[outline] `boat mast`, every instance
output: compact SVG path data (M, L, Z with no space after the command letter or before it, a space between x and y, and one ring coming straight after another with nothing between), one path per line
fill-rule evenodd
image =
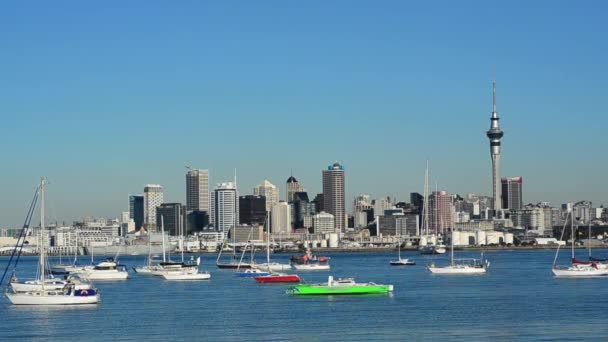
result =
M41 196L40 219L40 247L39 245L40 251L40 256L39 260L40 264L40 279L41 281L43 294L44 294L45 272L45 250L44 245L45 223L45 181L44 176L41 180Z
M163 258L163 262L166 262L165 244L164 226L164 217L165 216L161 215L161 225L162 243L162 248Z
M426 165L425 178L424 187L423 194L424 192L423 213L423 229L428 240L428 238L428 205L428 181L429 167L428 165L429 163L427 158ZM427 239L427 243L428 245L428 241Z
M454 266L454 237L453 232L454 234L454 228L452 228L451 233L451 238L450 236L451 244L451 253L450 255L451 265Z
M589 205L589 214L588 231L588 251L589 261L591 261L591 221L590 216L592 208Z
M575 253L574 246L574 226L573 221L574 223L574 213L572 213L571 218L571 259L574 260Z

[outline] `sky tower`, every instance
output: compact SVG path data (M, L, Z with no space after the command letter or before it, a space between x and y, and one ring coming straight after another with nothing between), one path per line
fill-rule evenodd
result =
M503 136L503 132L499 126L499 118L496 109L496 82L494 79L493 84L493 110L491 116L491 127L487 132L487 136L490 141L490 148L492 163L493 200L493 205L494 215L496 215L497 211L501 209L500 190L500 174L499 170L500 162L500 153L501 139Z

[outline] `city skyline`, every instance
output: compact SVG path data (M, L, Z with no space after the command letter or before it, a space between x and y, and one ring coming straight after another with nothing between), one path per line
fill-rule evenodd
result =
M452 194L492 194L486 132L491 109L491 80L496 66L501 124L506 133L501 151L500 176L526 178L525 203L547 201L555 205L589 199L596 205L606 203L605 146L597 141L608 124L602 109L607 52L603 42L605 3L553 7L549 2L530 7L478 4L460 7L387 3L382 9L365 3L354 6L326 5L312 2L296 9L286 5L246 4L233 8L219 4L165 8L161 5L134 8L98 10L93 4L83 4L66 14L62 6L10 4L1 15L7 32L6 53L0 59L7 86L0 95L5 122L0 129L0 144L4 161L0 187L0 227L20 227L39 176L49 177L49 220L69 221L85 216L117 217L128 208L128 194L142 194L145 183L162 184L166 202L185 203L184 166L193 165L210 170L209 187L231 180L233 168L239 169L239 189L245 194L264 178L279 186L283 199L285 181L292 172L311 195L322 192L320 172L328 162L340 161L348 172L346 203L360 193L408 200L410 192L422 192L425 160L431 159L431 184ZM227 12L237 16L247 32L226 24ZM221 140L229 125L233 138ZM171 25L158 27L166 18Z

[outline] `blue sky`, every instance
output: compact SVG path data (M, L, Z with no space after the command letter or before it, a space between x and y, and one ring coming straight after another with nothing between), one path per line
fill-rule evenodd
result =
M584 199L606 203L606 99L608 14L606 2L516 1L497 3L485 1L187 1L21 2L4 3L0 16L0 150L2 158L0 184L0 226L20 226L37 180L42 174L50 178L49 196L50 218L69 221L84 215L116 217L127 207L127 194L140 193L147 182L163 184L167 201L185 201L184 164L210 169L213 183L229 180L237 167L240 193L251 193L253 186L266 178L279 186L283 197L290 169L311 193L321 191L321 170L337 159L346 166L348 202L358 193L408 198L411 191L422 191L425 159L430 158L432 179L440 188L457 193L491 193L489 145L486 136L491 108L491 81L496 70L499 115L504 132L501 175L524 177L525 202L549 201L555 204Z

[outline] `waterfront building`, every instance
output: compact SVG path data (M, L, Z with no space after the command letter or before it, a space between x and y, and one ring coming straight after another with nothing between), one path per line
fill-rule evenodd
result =
M313 216L313 229L315 234L322 233L334 233L338 232L338 228L335 225L335 217L331 213L321 212Z
M266 201L266 212L270 212L275 203L279 202L279 192L278 188L267 180L265 180L255 187L253 191L255 196L264 196Z
M164 203L156 208L156 213L157 231L160 231L161 227L161 217L164 224L164 231L171 236L187 236L189 232L185 231L186 225L186 208L180 203Z
M493 110L491 114L491 127L486 133L487 136L490 142L490 148L492 164L493 204L493 209L495 213L501 209L500 192L499 182L500 172L501 139L504 134L499 125L499 117L496 108L496 81L493 81Z
M236 226L236 229L230 229L231 242L234 238L234 242L242 244L253 241L264 241L264 229L263 225L240 225L240 224Z
M416 214L404 214L402 210L387 210L383 216L378 216L377 225L378 223L377 232L378 234L384 236L415 236L419 235L419 216Z
M288 233L292 231L291 226L291 212L290 207L288 203L284 201L280 201L275 203L271 210L271 233Z
M209 171L207 170L194 169L188 171L186 175L186 207L188 211L202 211L209 212Z
M587 224L592 220L591 215L592 217L592 202L588 201L582 201L575 203L573 206L573 211L575 219L577 219L580 224Z
M209 223L210 225L214 225L215 223L215 190L214 190L210 192L209 197L210 202L209 205Z
M345 221L346 217L345 206L345 174L343 166L336 162L328 167L327 170L322 170L324 210L325 212L333 215L335 219L335 227L338 232L344 232L346 227Z
M263 196L249 195L244 196L239 196L239 223L245 225L265 225L267 213L266 208L266 198Z
M376 199L372 200L372 205L374 216L380 216L384 215L385 210L387 210L393 208L393 203L390 197L386 196L388 197L384 198Z
M523 177L511 177L509 178L502 178L501 182L502 184L502 209L521 209L523 206L522 188L523 184Z
M430 221L431 231L443 234L453 227L452 220L452 208L451 197L447 191L435 191L429 196L430 212Z
M214 226L216 231L227 234L231 228L239 224L238 220L239 212L236 184L232 182L226 182L224 183L220 183L216 186L214 194Z
M154 184L147 184L144 189L144 223L148 231L155 231L157 223L156 220L156 208L163 203L163 190L162 186Z
M203 232L209 230L209 214L205 211L198 211L188 211L186 215L186 222L187 232L192 233Z
M312 202L315 206L315 211L318 213L324 210L325 200L324 202L324 197L322 193L320 193L316 195Z
M308 196L306 192L297 192L293 194L293 200L291 204L292 210L292 221L293 223L292 228L307 228L311 226L305 226L304 219L307 216L312 216L316 214L315 204L310 202Z
M372 207L371 199L369 195L361 194L356 196L353 203L353 207L354 225L355 228L359 228L367 226L368 223L367 210L371 209Z
M292 176L291 176L287 179L286 184L286 200L289 204L290 203L294 201L294 194L298 192L303 192L305 191L302 185Z
M129 198L129 218L134 221L135 229L139 230L143 227L144 221L144 195L130 195Z

